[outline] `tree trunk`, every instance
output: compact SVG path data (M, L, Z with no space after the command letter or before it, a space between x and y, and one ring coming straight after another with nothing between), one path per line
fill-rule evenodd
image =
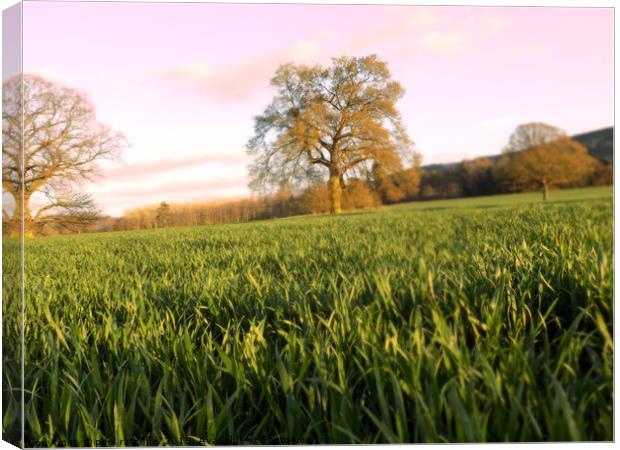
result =
M549 197L549 189L548 184L546 180L543 180L542 183L543 201L547 201Z
M337 214L341 213L341 197L342 189L340 181L340 174L335 169L330 169L330 175L328 183L328 188L330 204L330 214Z
M10 231L10 236L15 237L22 237L22 218L23 220L23 233L25 237L33 237L33 227L32 218L29 211L29 196L23 198L23 203L24 208L22 212L22 200L20 195L16 199L16 204L14 213L9 223Z

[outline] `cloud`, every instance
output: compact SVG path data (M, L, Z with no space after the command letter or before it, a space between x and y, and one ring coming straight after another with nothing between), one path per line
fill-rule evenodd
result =
M475 16L473 21L462 21L457 17L441 10L419 7L405 8L389 8L376 15L370 23L360 23L358 27L346 33L337 33L333 30L318 30L310 39L296 42L288 46L249 56L244 56L230 62L219 64L206 60L197 60L156 71L159 77L178 86L184 87L217 102L244 102L250 99L259 91L268 89L270 80L279 65L288 62L309 64L326 63L330 56L344 54L360 56L375 53L382 55L389 61L421 54L441 56L452 55L464 51L471 39L482 35L487 36L503 29L510 22L501 15L490 13Z
M120 181L142 176L155 175L166 172L175 170L188 168L206 164L221 165L235 165L245 163L249 161L248 156L244 154L234 153L229 153L225 154L219 154L201 155L178 158L163 159L135 164L112 167L104 169L103 176L106 181Z
M506 17L493 14L488 14L482 18L481 22L484 27L491 32L496 32L501 30L505 28L509 25L510 21Z
M356 33L350 35L345 50L352 53L366 52L371 48L382 45L386 43L394 43L399 46L406 45L404 41L408 39L412 32L416 32L431 26L439 25L442 21L441 16L430 10L415 8L410 13L399 8L396 10L390 10L376 18L376 20L372 26L360 30Z
M213 69L210 64L205 61L196 61L180 65L162 72L162 76L167 79L172 80L184 79L199 82L213 76Z
M177 194L189 195L196 194L201 194L205 196L216 191L245 188L247 184L247 176L239 176L228 178L214 178L206 180L196 180L173 182L146 187L127 189L120 189L99 193L107 199L106 203L114 203L114 200L129 199L139 199L142 201L147 198L169 198L166 196L173 196Z
M257 90L268 89L270 80L279 65L288 62L292 62L310 64L316 62L320 54L321 47L320 38L316 41L299 41L287 47L236 60L225 64L216 65L204 60L198 60L159 71L159 76L165 80L188 87L214 101L233 102L243 102L249 100Z
M411 13L404 15L393 9L377 18L373 27L360 29L346 36L344 44L338 52L329 47L330 55L326 54L329 44L333 45L340 36L328 30L319 30L310 39L298 41L288 46L250 56L246 56L224 64L216 64L207 60L197 60L155 71L158 77L177 86L184 87L217 102L244 102L251 99L257 91L268 89L270 81L279 65L289 62L301 64L315 64L328 62L330 56L343 52L347 54L366 54L374 52L374 46L392 42L399 46L403 46L403 37L412 31L435 25L441 22L441 16L430 10L418 8Z
M439 53L450 53L457 52L463 49L464 45L463 39L461 35L457 33L451 32L446 33L437 31L432 31L423 34L419 40L421 46L428 50Z

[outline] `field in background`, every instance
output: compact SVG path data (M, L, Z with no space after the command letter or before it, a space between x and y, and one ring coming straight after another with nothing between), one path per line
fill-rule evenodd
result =
M30 443L44 439L109 440L131 444L133 438L160 441L184 439L214 443L531 441L535 440L612 440L612 328L613 240L611 187L552 192L552 202L543 205L540 193L415 203L338 216L300 217L251 223L33 239L26 242L26 434ZM2 423L5 430L16 423L19 410L15 390L3 392L8 408ZM14 320L4 325L4 344L18 341L19 324ZM2 302L5 318L14 319L17 303ZM4 358L4 382L20 370ZM5 282L3 298L16 298L15 286ZM18 269L5 260L5 273ZM5 254L16 243L4 240Z
M420 210L443 209L466 208L493 208L509 206L524 205L541 204L542 196L540 192L525 193L463 198L443 200L438 200L400 204L388 208L395 209ZM569 189L557 191L551 191L549 202L554 203L561 202L576 202L585 200L608 199L613 196L613 186L602 186L600 187L591 187L576 189Z

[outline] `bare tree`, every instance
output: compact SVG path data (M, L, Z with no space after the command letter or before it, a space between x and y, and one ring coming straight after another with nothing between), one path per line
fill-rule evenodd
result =
M342 189L346 176L368 178L373 163L379 163L388 172L402 169L402 157L413 156L412 145L403 126L395 104L403 94L401 84L391 80L386 64L373 55L366 57L342 57L332 59L332 65L328 67L285 64L278 69L270 83L278 89L278 93L262 115L255 118L255 134L248 144L248 153L257 157L250 169L253 189L264 189L268 186L278 186L282 179L296 186L311 184L327 176L331 213L340 213Z
M3 208L3 220L8 224L11 234L20 234L23 217L24 233L30 235L49 225L64 227L80 227L98 218L98 212L92 199L88 194L75 191L79 183L92 179L98 172L97 160L118 156L125 143L123 135L113 131L97 121L93 105L83 93L35 75L24 75L11 78L3 83L3 114L2 179L3 193L8 193L13 198L15 206L12 213ZM31 211L31 200L35 194L40 205L36 211Z
M504 153L511 153L518 152L560 139L568 137L566 132L554 126L539 122L530 123L519 125L511 135L508 143L504 149Z

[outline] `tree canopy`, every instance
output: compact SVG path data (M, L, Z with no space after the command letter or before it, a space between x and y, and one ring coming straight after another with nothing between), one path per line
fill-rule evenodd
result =
M23 217L24 233L31 234L47 226L70 227L94 220L98 215L97 207L89 195L76 189L81 182L92 179L99 172L97 163L100 159L118 156L125 143L123 135L98 122L93 105L84 93L35 75L14 76L3 83L3 126L2 165L3 191L13 198L14 207L12 212L3 208L3 221L7 223L12 234L20 234ZM30 211L30 203L36 193L39 205L36 211Z
M156 211L155 222L158 227L170 227L173 223L173 217L170 206L166 201L162 201Z
M543 139L541 143L527 147L515 153L505 155L503 163L505 173L509 176L514 188L518 190L541 189L543 194L543 200L548 200L549 190L553 187L559 187L584 180L591 175L597 167L597 161L589 155L586 147L568 137L560 137L547 140Z
M331 213L341 212L341 193L346 178L352 176L369 179L373 165L380 165L385 172L402 170L403 158L413 158L412 144L402 124L395 102L405 94L400 84L392 79L385 63L373 55L365 57L335 57L329 67L286 64L280 67L271 81L272 86L277 87L277 94L263 114L255 118L255 133L248 145L248 152L257 157L250 167L251 188L264 190L281 184L282 180L296 186L323 180L327 174Z
M560 139L568 137L567 133L563 130L557 127L540 122L532 122L519 125L511 135L508 143L504 149L504 153L513 153L525 150Z

